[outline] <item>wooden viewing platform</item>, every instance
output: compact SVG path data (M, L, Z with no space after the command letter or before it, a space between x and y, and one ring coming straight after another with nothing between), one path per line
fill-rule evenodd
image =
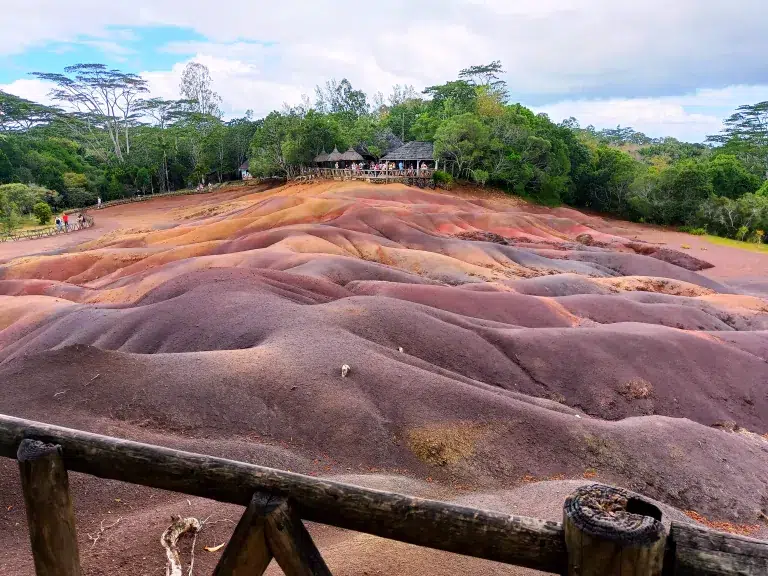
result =
M109 437L0 415L0 456L18 459L32 549L37 576L81 576L74 513L68 489L68 470L240 505L247 507L216 567L214 576L261 575L274 558L287 576L327 575L331 574L302 521L307 520L427 547L571 576L730 575L756 576L768 574L768 542L711 531L706 528L673 522L668 535L663 528L660 509L637 494L601 485L586 486L576 491L564 504L562 523L504 514L349 485L260 466Z
M434 188L433 169L421 170L412 169L396 170L362 170L323 168L305 168L299 176L293 177L294 181L309 181L319 179L342 180L358 180L373 183L402 183L413 186Z

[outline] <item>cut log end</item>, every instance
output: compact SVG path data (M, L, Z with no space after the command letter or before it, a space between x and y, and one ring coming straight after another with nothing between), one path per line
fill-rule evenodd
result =
M613 541L629 546L640 546L650 544L664 537L664 528L660 521L662 513L656 506L625 490L598 484L583 487L567 498L564 507L565 517L580 531L591 536Z
M35 440L27 439L23 439L20 444L17 453L17 460L20 462L34 461L56 454L56 455L60 454L61 449L59 445L50 444Z
M597 484L593 484L579 489L567 498L564 507L564 527L566 544L568 551L568 574L574 576L617 576L628 573L638 576L656 576L661 574L665 545L665 531L661 521L661 511L651 503L625 490Z

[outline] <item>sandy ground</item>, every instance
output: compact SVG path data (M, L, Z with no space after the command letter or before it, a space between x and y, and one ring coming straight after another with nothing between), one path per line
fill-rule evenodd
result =
M159 199L95 211L96 227L70 236L0 245L0 412L53 423L407 493L557 520L566 494L587 478L627 487L663 502L667 518L685 518L678 508L749 526L754 535L768 535L759 515L768 509L768 301L761 297L761 279L768 277L768 257L666 230L618 222L564 208L549 210L489 191L429 192L402 186L331 182L275 188L235 187L208 195ZM158 539L173 513L210 517L196 548L196 573L210 572L218 556L202 549L225 541L241 511L235 507L73 474L72 481L85 574L163 574L165 560ZM527 574L532 572L426 550L315 525L311 528L334 574ZM32 575L15 462L0 461L0 574ZM340 378L341 364L353 366L349 378ZM94 534L121 518L94 543Z

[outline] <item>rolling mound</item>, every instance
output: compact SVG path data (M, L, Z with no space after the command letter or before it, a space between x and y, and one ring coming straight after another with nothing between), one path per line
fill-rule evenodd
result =
M482 193L448 194L391 185L331 182L269 189L240 187L198 198L175 198L105 209L96 214L98 233L57 253L0 253L0 412L324 476L362 475L357 483L372 482L372 472L413 492L499 508L497 495L524 489L531 481L594 478L633 489L675 507L759 528L768 500L768 300L705 271L711 266L703 259L620 235L611 223L567 209L548 209ZM219 505L77 476L73 483L78 513L89 526L116 512L127 518L117 532L127 543L115 553L119 565L162 552L145 549L144 525L159 535L171 508L205 516ZM10 490L0 497L0 573L31 574L23 527L23 509L13 461L1 461L0 480ZM342 549L371 558L393 546L377 539L342 537L330 531L326 541L338 573L359 573L359 558L343 561ZM102 542L93 547L81 529L84 562L89 574L101 574L107 564ZM516 573L477 563L477 573ZM509 511L536 514L535 502ZM343 363L353 367L347 379L339 375ZM556 489L549 505L556 507L563 500Z

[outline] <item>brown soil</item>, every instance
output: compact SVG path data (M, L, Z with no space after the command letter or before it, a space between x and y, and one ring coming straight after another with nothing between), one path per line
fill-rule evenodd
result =
M768 500L768 400L768 302L751 288L745 295L739 276L768 276L768 257L713 245L704 258L715 266L701 273L627 248L627 243L675 233L609 221L572 210L537 208L489 191L430 192L397 185L323 183L267 189L235 187L204 196L169 198L101 210L91 236L42 256L51 246L33 241L0 248L0 413L365 484L522 514L559 519L564 497L575 484L555 480L588 478L623 486L714 521L762 527ZM236 507L75 475L72 480L86 574L161 574L165 559L158 540L173 514L212 518L198 542L195 573L209 572L219 554L202 549L225 542L240 512ZM311 528L334 572L340 574L522 574L531 573L322 527ZM32 574L15 462L2 460L0 474L0 574ZM120 518L95 544L87 536ZM733 429L713 428L712 424L733 421ZM664 514L687 518L669 506ZM586 234L590 245L575 240Z

